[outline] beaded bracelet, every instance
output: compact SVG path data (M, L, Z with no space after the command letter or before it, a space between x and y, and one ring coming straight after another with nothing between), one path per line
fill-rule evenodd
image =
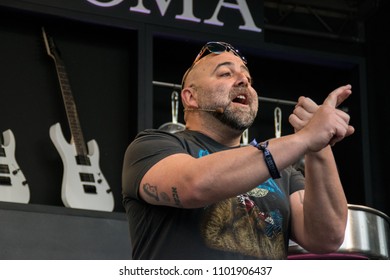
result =
M270 174L273 179L277 179L281 177L272 155L268 149L267 149L269 141L262 142L258 144L255 138L250 144L251 145L262 151L264 156L265 162Z

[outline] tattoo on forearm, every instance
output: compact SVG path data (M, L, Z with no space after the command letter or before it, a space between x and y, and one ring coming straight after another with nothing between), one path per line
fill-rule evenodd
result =
M177 189L176 187L172 187L172 195L176 206L181 207L182 207L181 201L180 201Z

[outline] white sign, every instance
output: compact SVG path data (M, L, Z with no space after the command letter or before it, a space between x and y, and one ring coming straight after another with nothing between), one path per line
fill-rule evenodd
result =
M218 17L222 9L230 9L237 10L241 16L244 24L237 27L239 30L243 30L260 33L262 29L256 25L251 12L248 6L247 0L239 0L231 1L219 0L215 7L209 7L214 10L211 17L207 19L203 19L199 18L194 15L194 9L196 12L196 8L202 8L194 0L183 0L183 9L182 13L175 16L176 20L190 21L191 22L202 24L218 26L224 26L224 23ZM122 3L125 0L113 0L109 1L105 0L85 0L88 2L96 6L104 8L108 8L116 6ZM129 12L148 14L152 14L151 10L145 7L144 0L138 0L136 5L129 7ZM173 1L171 0L153 0L156 2L160 16L164 17L168 9Z

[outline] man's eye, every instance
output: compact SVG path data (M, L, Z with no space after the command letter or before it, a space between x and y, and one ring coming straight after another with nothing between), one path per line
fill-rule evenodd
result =
M229 76L232 74L229 72L224 72L219 75L221 76Z

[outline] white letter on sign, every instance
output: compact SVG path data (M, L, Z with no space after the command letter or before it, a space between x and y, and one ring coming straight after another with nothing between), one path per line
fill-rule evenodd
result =
M242 14L245 25L241 25L240 24L239 29L257 32L262 32L262 29L256 26L254 22L248 6L246 2L246 0L236 0L238 4L226 3L223 1L225 0L220 0L217 6L213 15L210 19L204 21L204 23L212 25L222 26L225 24L224 23L218 20L218 15L221 8L222 7L230 8L239 10Z
M167 9L170 4L171 0L156 0L158 7L162 16L164 16Z
M89 2L95 5L102 7L111 7L119 4L124 1L122 0L113 0L110 2L103 2L105 3L100 2L97 0L86 0Z
M130 11L138 12L146 14L150 14L151 12L150 10L145 8L143 4L143 0L137 2L139 3L134 7L130 7Z
M177 19L185 20L194 22L198 22L202 21L200 19L195 17L193 13L193 0L187 0L189 1L183 0L183 13L174 17Z

